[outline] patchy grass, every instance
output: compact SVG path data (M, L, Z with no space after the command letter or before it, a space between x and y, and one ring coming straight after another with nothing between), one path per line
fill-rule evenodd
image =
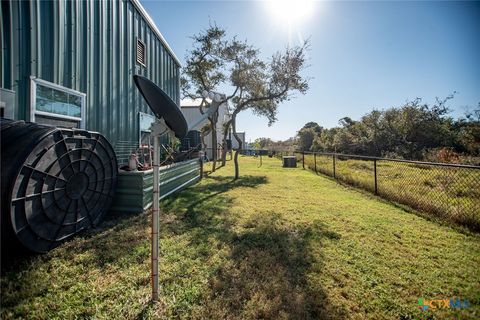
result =
M480 231L480 170L468 168L460 168L433 166L419 164L403 163L383 160L377 162L377 176L378 194L383 197L428 213L437 218L464 226L474 231ZM370 160L365 160L337 157L336 162L336 178L343 182L374 192L375 188L374 171L374 163ZM317 172L333 176L333 164L331 156L317 155L316 160L317 166ZM305 155L305 166L314 171L314 155ZM296 154L297 159L301 161L301 154Z
M160 275L161 289L160 302L154 305L149 303L149 215L112 217L99 228L74 239L45 255L29 257L4 268L1 281L1 318L125 318L270 319L440 319L444 318L475 319L480 317L480 236L473 234L463 233L404 211L383 201L302 169L282 169L279 160L264 158L262 167L258 167L258 159L243 157L241 161L241 180L232 182L233 169L230 164L205 178L202 182L162 202ZM449 299L454 298L469 299L471 307L463 310L444 310L422 311L418 309L418 299Z

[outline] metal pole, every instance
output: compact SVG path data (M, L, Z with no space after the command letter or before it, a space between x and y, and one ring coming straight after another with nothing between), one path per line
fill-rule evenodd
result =
M316 158L316 153L314 153L314 167L315 173L317 173L317 169Z
M375 195L378 195L377 177L377 159L374 159L374 181Z
M153 174L153 200L152 223L152 231L151 264L152 292L152 301L158 301L158 264L159 242L159 194L160 190L159 185L159 137L154 135L154 145Z
M203 179L203 172L204 170L203 165L204 159L204 155L203 151L200 151L199 153L200 169L200 179Z
M304 170L305 168L305 153L306 152L302 151L302 166Z
M333 177L336 178L336 158L335 160L336 155L334 152L333 157Z

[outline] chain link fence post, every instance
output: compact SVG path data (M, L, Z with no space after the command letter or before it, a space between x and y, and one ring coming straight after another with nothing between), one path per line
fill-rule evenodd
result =
M477 196L480 189L480 166L462 164L438 163L400 159L382 158L375 156L368 156L326 152L319 152L297 151L302 153L302 167L305 168L305 156L313 155L314 166L310 167L310 162L307 163L307 169L312 169L317 175L321 173L348 184L365 189L385 199L406 205L416 210L427 212L458 224L463 225L472 230L480 230L480 220L478 216L480 205L480 197ZM383 177L381 193L379 186L379 170L382 170ZM337 177L336 166L339 159L340 170ZM318 156L322 157L319 169L317 161ZM332 163L329 164L328 156L332 156ZM328 165L332 165L333 173L328 169ZM373 160L373 169L369 164ZM279 151L277 155L283 153ZM381 165L381 169L377 166Z
M336 180L336 155L337 154L333 153L333 176Z

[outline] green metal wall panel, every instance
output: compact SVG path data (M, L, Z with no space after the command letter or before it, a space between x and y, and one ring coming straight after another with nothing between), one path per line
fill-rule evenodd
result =
M138 213L148 209L152 205L153 177L153 170L148 171L126 172L121 172L118 177L116 194L110 211L117 213ZM161 199L185 188L199 181L200 179L200 163L199 159L194 159L160 168L160 193Z
M101 132L114 146L117 141L138 141L139 126L138 121L138 112L151 113L134 85L132 75L141 74L153 80L169 94L171 98L179 104L179 66L176 59L169 51L141 13L133 0L121 0L109 1L58 0L54 1L1 1L0 23L2 39L2 47L0 87L16 91L15 119L29 120L30 108L30 75L86 94L86 129ZM136 62L136 38L142 39L146 46L146 68Z

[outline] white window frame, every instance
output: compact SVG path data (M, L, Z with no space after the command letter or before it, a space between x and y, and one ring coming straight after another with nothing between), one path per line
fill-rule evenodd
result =
M85 129L85 114L86 94L45 80L30 76L31 83L30 86L30 121L35 123L35 116L38 115L46 116L52 118L68 120L74 121L78 121L81 129ZM81 117L76 117L58 114L44 111L36 110L37 85L39 85L57 90L62 91L69 94L79 96L81 99Z

